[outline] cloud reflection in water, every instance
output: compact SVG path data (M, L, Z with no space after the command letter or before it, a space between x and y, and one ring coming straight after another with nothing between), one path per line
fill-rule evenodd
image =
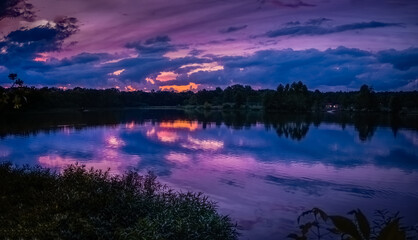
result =
M205 124L195 121L179 120L168 121L144 121L140 123L134 121L108 126L102 126L77 130L67 127L59 131L30 135L23 137L7 136L0 140L0 160L11 159L21 163L36 164L57 169L78 162L87 166L105 170L111 167L112 173L122 173L126 170L134 168L144 172L151 169L158 174L160 180L179 190L202 191L218 203L222 212L230 215L237 220L248 238L275 239L280 234L294 227L294 221L300 212L313 206L324 207L331 212L345 212L357 207L364 209L388 208L401 211L408 220L413 218L408 209L418 210L412 203L418 201L418 192L414 190L418 179L418 166L415 137L417 132L403 129L399 131L395 139L390 128L377 127L371 139L367 141L360 141L354 125L348 125L343 129L336 124L328 123L310 127L309 131L305 131L303 138L280 137L275 128L269 129L260 124L240 129L233 129L223 124ZM278 126L300 126L290 123L284 123ZM399 160L397 155L407 159Z

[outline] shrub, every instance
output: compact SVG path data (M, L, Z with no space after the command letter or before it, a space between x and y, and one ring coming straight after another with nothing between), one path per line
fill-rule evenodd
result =
M40 167L13 167L10 163L0 164L0 236L12 239L237 239L236 227L228 216L222 216L217 213L215 204L200 193L180 193L172 190L156 181L156 176L151 173L142 176L135 172L128 172L122 175L112 176L106 171L87 169L83 166L72 165L63 170L60 175Z
M417 229L414 227L403 227L400 222L401 218L398 213L391 215L386 211L376 211L372 226L366 216L362 213L360 209L350 211L348 214L353 216L353 219L338 215L329 215L319 208L314 208L304 212L298 217L297 221L299 225L300 234L289 234L288 238L297 240L320 239L339 239L362 240L400 240L413 239L409 235L416 233ZM301 221L302 217L304 221Z

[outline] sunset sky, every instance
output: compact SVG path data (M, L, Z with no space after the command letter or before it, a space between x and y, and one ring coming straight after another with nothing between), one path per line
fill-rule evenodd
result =
M72 88L76 87L99 88L117 88L121 90L190 90L209 89L237 84L250 85L254 88L276 88L279 83L304 82L310 90L318 89L322 91L357 90L363 84L371 85L376 91L393 90L418 90L418 1L412 0L159 0L0 0L0 86L7 87L11 85L7 77L9 73L16 72L28 86Z

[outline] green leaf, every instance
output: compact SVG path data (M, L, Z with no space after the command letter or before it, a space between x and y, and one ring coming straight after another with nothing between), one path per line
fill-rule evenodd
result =
M302 213L302 214L298 216L297 221L299 225L300 222L300 218L305 216L306 215L313 213L313 210L309 210Z
M328 215L322 210L318 208L313 208L313 211L315 215L318 214L319 214L321 218L325 221L327 221L328 217Z
M329 218L330 218L337 229L344 234L350 235L352 237L357 240L361 240L362 239L359 233L355 224L349 219L345 217L341 216L329 216Z
M312 226L314 225L313 222L306 222L308 223L299 226L299 228L300 228L303 235L306 235Z
M395 218L395 219L388 223L380 232L377 238L377 240L404 240L406 239L406 235L404 231L400 229L399 222L400 219L399 218Z
M361 209L356 209L358 210L354 212L355 216L356 217L359 228L362 234L365 239L369 239L370 237L370 226L369 222L365 216L360 210Z

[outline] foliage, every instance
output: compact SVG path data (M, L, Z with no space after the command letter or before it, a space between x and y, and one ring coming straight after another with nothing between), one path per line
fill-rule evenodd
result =
M0 91L0 110L3 108L8 108L19 109L23 107L27 102L26 94L27 90L23 88L24 81L19 78L18 78L16 73L11 73L7 76L12 82L12 86L11 86L9 91Z
M155 176L151 173L143 177L135 172L129 172L120 176L112 176L106 171L87 169L83 166L73 165L66 168L60 175L40 167L13 167L10 163L0 164L0 236L11 239L236 239L237 235L236 228L227 216L222 216L217 213L215 204L199 193L178 193L157 182Z
M227 87L223 90L219 87L214 90L208 90L204 89L197 92L182 92L156 91L146 92L142 91L126 92L115 89L87 89L78 87L65 90L58 88L31 88L23 86L23 81L17 78L17 73L8 75L13 82L12 87L5 89L0 87L0 111L31 110L44 110L69 108L76 109L103 108L137 107L152 106L177 106L182 105L208 107L213 108L225 106L230 106L235 109L241 109L247 106L263 107L266 111L285 112L318 112L328 110L327 105L337 106L336 111L391 111L397 114L402 108L417 110L418 92L374 92L372 87L363 84L359 91L345 92L331 92L309 91L307 86L300 81L285 85L279 84L276 90L255 90L250 87L237 84Z
M378 108L378 104L377 99L373 90L373 88L366 85L362 85L356 97L356 108L362 110L369 110L367 111L373 110L377 110Z
M268 101L270 105L267 105L266 108L276 110L290 112L305 112L311 109L311 106L309 92L306 85L299 81L300 82L295 82L290 85L288 84L284 86L280 84L277 89L273 96L270 96L271 100Z
M404 240L413 238L408 236L408 233L414 234L415 229L401 226L400 221L399 213L390 216L387 211L376 211L376 218L373 222L374 226L370 226L370 222L360 209L350 211L348 214L353 216L352 219L338 215L329 215L319 208L314 208L304 212L299 216L297 220L300 230L300 234L289 234L288 238L297 240L320 239L333 239L356 240ZM301 225L301 218L306 219Z
M19 78L17 78L17 74L15 73L10 73L8 76L9 78L13 83L11 87L12 89L16 84L18 87L22 87L24 82Z
M389 101L389 105L390 111L393 113L391 114L396 114L400 112L402 105L400 104L402 104L400 100L399 96L393 95L395 96L391 96Z

